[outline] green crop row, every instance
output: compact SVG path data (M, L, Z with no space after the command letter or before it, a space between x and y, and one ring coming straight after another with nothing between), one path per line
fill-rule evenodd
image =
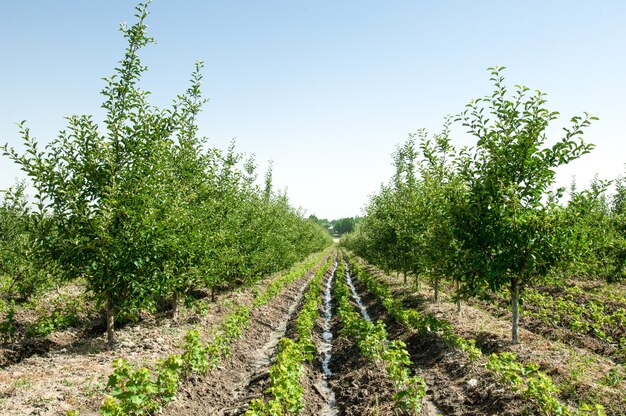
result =
M539 371L539 366L534 363L524 365L518 361L516 355L506 352L498 354L491 354L488 358L486 368L498 376L499 380L510 385L535 405L544 415L594 414L599 416L604 415L604 406L597 404L591 405L583 403L577 412L573 413L564 405L559 402L556 397L559 391L551 379L546 373ZM422 314L414 309L405 308L397 297L392 296L387 285L379 281L358 262L350 258L350 265L353 276L357 277L379 300L394 319L416 330L439 335L450 345L464 352L471 361L475 361L483 355L480 349L476 348L474 340L467 340L455 334L454 329L450 322L439 319L431 314Z
M379 281L366 271L364 267L358 262L351 258L349 262L353 275L359 279L371 293L373 293L383 305L389 314L399 322L407 326L422 332L437 334L451 346L465 352L472 363L482 356L482 352L475 345L475 340L467 340L455 334L453 326L449 322L439 319L431 314L422 314L418 310L414 309L405 308L400 300L396 297L392 296L388 286Z
M273 364L269 369L270 379L270 387L265 391L271 398L267 401L260 398L251 401L245 416L266 416L299 415L304 408L304 391L300 381L305 361L310 361L315 357L316 349L312 339L312 334L315 322L319 315L319 309L322 299L322 281L333 260L329 258L326 264L317 271L314 277L310 282L304 297L303 305L296 321L297 341L284 336L279 342L279 350Z
M186 334L182 354L175 354L158 361L154 370L144 367L135 368L124 359L114 360L114 372L109 377L107 387L108 393L100 410L101 416L150 415L159 413L168 402L172 400L182 382L191 376L204 374L209 370L217 367L221 359L230 355L232 343L240 337L249 325L251 311L265 304L274 297L281 293L285 286L301 277L328 255L327 250L293 267L290 271L273 280L263 292L256 291L251 306L241 305L225 317L216 330L213 339L205 344L201 340L198 330L191 330Z
M355 340L362 354L370 358L378 364L383 366L394 385L394 401L399 408L417 414L422 410L422 401L426 393L426 383L419 375L410 376L411 361L404 342L400 340L387 341L387 333L384 323L380 321L373 323L363 318L353 307L350 302L350 291L347 285L338 278L335 283L334 292L337 303L337 314L342 323L342 331L344 335ZM337 276L343 276L345 272L343 260L335 272Z
M566 292L564 296L554 296L531 289L525 292L525 303L534 307L524 310L528 315L547 323L565 326L575 332L592 336L610 344L614 344L618 349L618 355L626 359L626 312L625 308L618 308L610 311L606 305L596 300L589 300L583 303L577 298L575 293Z

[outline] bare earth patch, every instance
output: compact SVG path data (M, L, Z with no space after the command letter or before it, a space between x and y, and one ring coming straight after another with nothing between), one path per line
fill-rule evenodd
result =
M184 335L189 329L198 328L205 338L209 328L223 318L234 305L250 303L253 297L251 288L220 295L214 304L205 299L197 301L205 303L205 313L199 314L190 310L182 309L178 325L169 319L148 317L138 323L124 326L116 331L118 343L112 351L107 347L105 334L87 336L80 330L55 331L44 339L55 347L31 355L14 364L0 368L0 415L65 415L67 410L77 409L84 415L96 414L104 396L104 388L113 369L112 363L115 358L123 358L135 365L152 365L159 359L180 351Z

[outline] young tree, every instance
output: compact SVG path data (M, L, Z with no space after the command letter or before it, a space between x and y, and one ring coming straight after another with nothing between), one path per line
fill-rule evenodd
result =
M57 231L47 239L47 248L61 263L69 276L85 276L87 286L99 303L106 305L108 342L113 345L115 316L119 313L152 304L158 294L163 293L168 283L164 277L163 239L169 235L164 231L172 200L171 171L167 165L172 153L173 138L176 132L189 128L182 114L185 102L167 111L152 107L147 101L148 94L136 85L147 68L140 61L138 51L153 41L146 34L147 3L136 6L137 23L129 27L122 25L121 30L128 42L125 54L113 76L106 79L103 108L107 111L103 132L90 116L71 116L67 129L48 145L46 151L40 151L37 143L22 122L21 133L26 149L25 154L18 154L15 150L4 147L5 153L27 173L36 189L40 216L53 215Z
M0 191L0 194L4 194L0 205L0 283L3 287L3 292L9 296L17 296L25 301L39 290L49 286L56 281L59 277L55 261L48 256L42 257L38 249L48 230L52 221L50 217L39 218L31 212L25 192L25 182L20 182L5 191Z
M451 277L458 281L460 274L458 251L458 242L456 241L451 213L453 198L460 185L453 163L456 159L456 151L450 141L449 135L451 120L447 118L441 133L437 134L431 139L423 130L420 134L419 150L421 154L418 166L420 178L415 205L420 216L421 232L420 263L432 282L434 289L435 302L439 301L439 290L441 281Z
M512 343L518 343L519 301L524 287L534 281L543 279L559 259L562 252L557 236L557 225L553 213L555 198L551 197L550 188L554 183L556 168L578 158L592 149L592 145L584 143L580 136L595 118L588 115L572 118L563 138L550 147L544 147L548 124L557 118L558 113L549 111L545 106L546 101L544 93L536 92L529 96L529 88L518 86L510 99L502 74L503 67L490 68L495 88L493 94L471 102L458 118L478 140L475 148L460 172L467 186L467 192L461 195L455 210L457 236L471 271L465 276L464 287L469 292L489 287L493 291L505 286L510 290L512 313Z

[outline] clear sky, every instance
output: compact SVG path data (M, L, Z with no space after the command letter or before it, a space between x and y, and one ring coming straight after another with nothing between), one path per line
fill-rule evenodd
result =
M158 42L144 50L143 59L150 69L141 85L152 92L152 103L163 106L185 89L195 60L205 60L203 93L210 100L199 120L201 131L211 145L223 148L234 138L240 152L256 154L262 171L273 159L275 186L287 189L292 204L329 219L359 214L368 196L393 174L390 155L409 133L423 127L434 133L440 129L445 115L458 113L469 100L491 92L487 66L504 65L509 85L522 84L548 93L549 106L563 115L552 131L558 137L560 127L571 117L586 111L600 117L585 136L597 149L560 172L559 181L566 185L574 174L580 186L586 186L595 173L609 180L623 173L626 160L626 135L622 127L626 114L626 1L512 1L252 0L192 1L156 0L150 6L149 33ZM40 143L46 143L65 126L64 116L89 113L102 120L100 89L122 55L125 43L117 29L120 22L133 22L134 2L126 0L88 1L72 0L0 0L0 143L20 145L16 123L25 119ZM0 158L0 190L12 184L21 172L5 157ZM459 131L455 144L470 144Z

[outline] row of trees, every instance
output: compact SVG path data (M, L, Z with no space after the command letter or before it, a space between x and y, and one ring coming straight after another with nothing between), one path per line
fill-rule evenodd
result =
M540 92L530 93L528 88L517 86L511 94L504 82L503 67L490 68L494 88L493 93L469 103L460 115L447 119L441 133L431 136L423 130L412 136L394 153L395 176L370 199L364 217L354 232L343 239L342 243L362 256L388 270L397 270L431 279L437 299L440 282L444 280L456 284L458 300L507 287L510 292L512 309L512 342L518 343L519 302L525 286L571 275L603 276L610 280L624 278L626 267L624 183L618 180L616 196L607 195L607 183L596 181L589 190L578 192L573 186L568 203L564 201L565 189L553 189L556 169L591 151L593 146L582 141L582 134L595 118L588 115L573 117L562 138L550 146L546 145L546 129L559 113L547 110L545 95ZM451 143L450 132L455 123L461 124L477 141L473 147L457 150Z
M17 214L26 228L18 233L30 237L29 248L24 252L57 266L63 279L84 278L88 289L98 302L106 307L108 340L114 342L114 319L117 314L148 306L165 297L173 297L175 317L179 296L195 287L215 288L240 284L286 267L310 253L330 244L330 237L323 229L290 206L286 194L273 190L271 166L264 179L264 186L257 185L254 158L243 161L232 145L227 151L207 147L204 139L198 136L197 117L205 101L200 92L202 63L196 64L188 90L176 98L170 108L157 108L148 102L148 93L137 86L146 68L139 59L139 50L153 41L146 34L147 3L136 7L137 23L129 27L122 25L121 30L129 44L115 74L107 79L103 93L106 118L102 128L89 116L72 116L66 129L42 151L23 122L20 131L26 150L22 153L5 145L4 151L28 176L36 192L34 209L30 210L16 197L7 198L5 211Z

